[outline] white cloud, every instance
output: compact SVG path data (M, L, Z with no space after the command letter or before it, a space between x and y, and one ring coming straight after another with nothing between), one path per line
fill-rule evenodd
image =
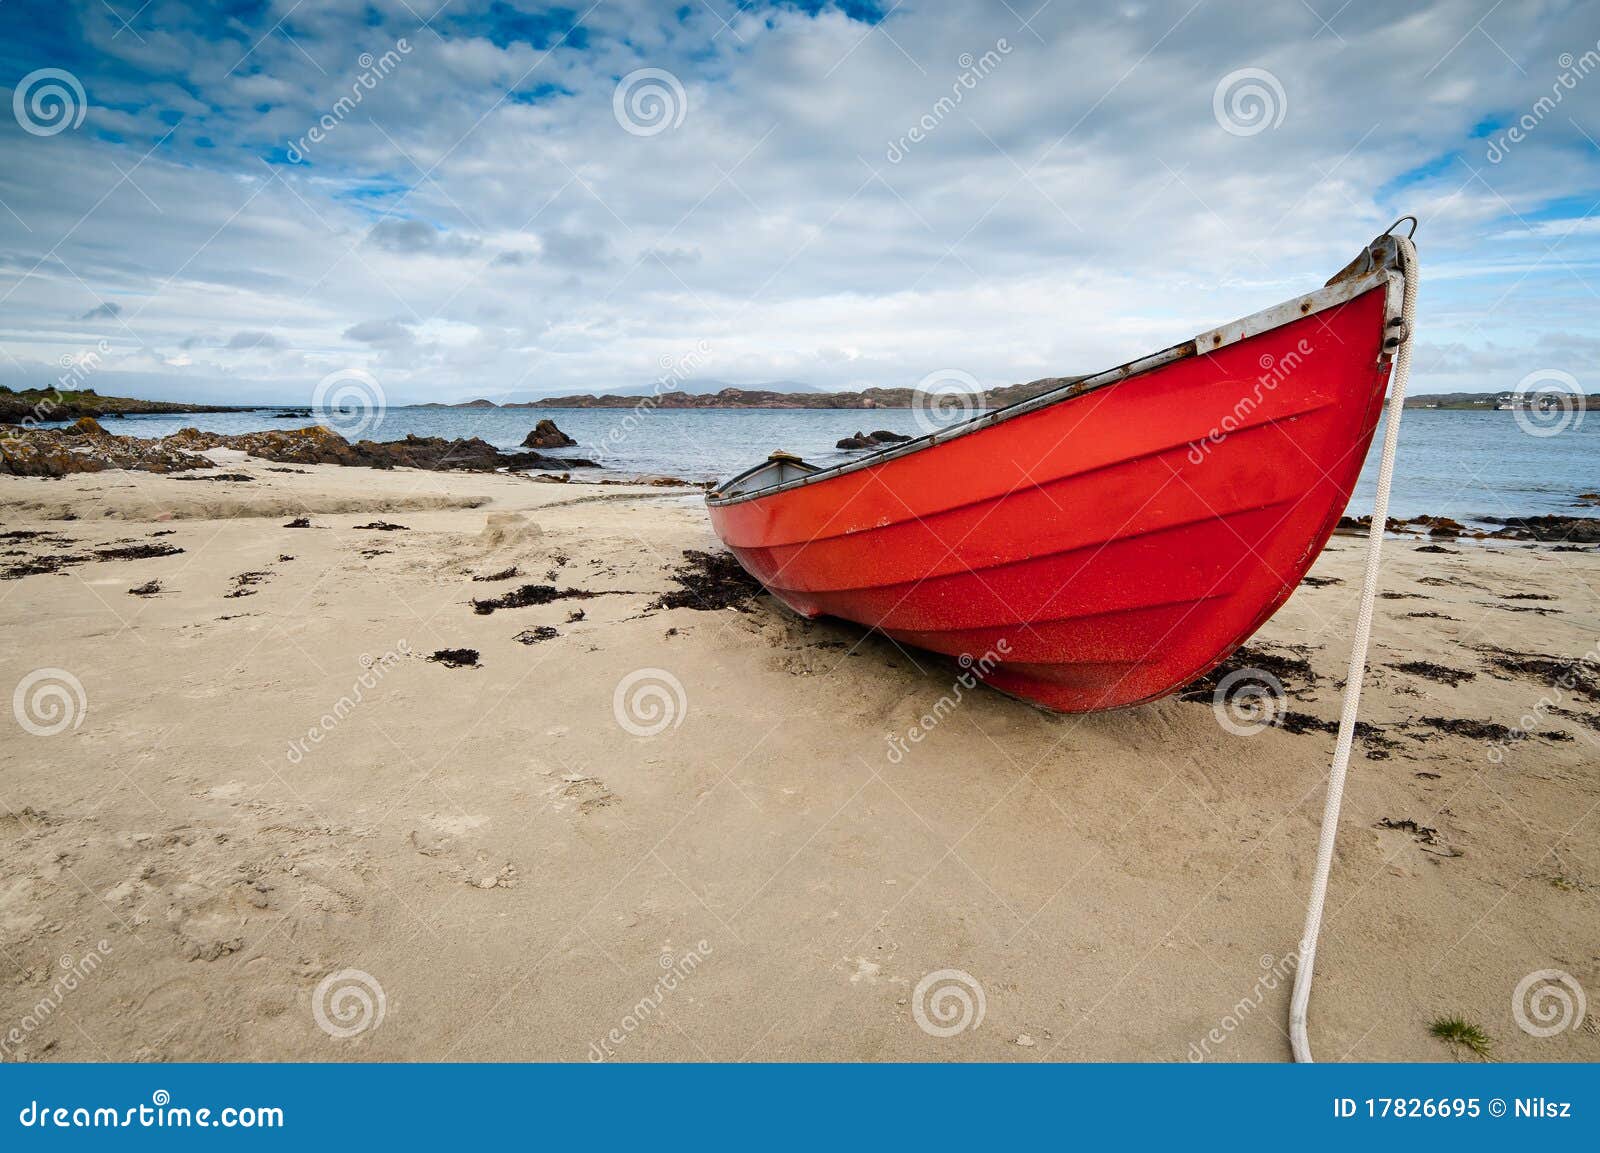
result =
M1155 3L1109 11L1056 0L1026 26L1002 3L956 9L906 2L877 30L832 11L746 10L727 28L705 8L604 3L585 19L585 34L548 53L520 38L497 48L482 23L488 3L460 0L425 29L400 5L371 27L354 5L297 9L281 32L172 12L136 23L142 44L87 7L81 20L114 69L83 77L96 111L84 129L41 139L0 124L9 162L0 179L0 270L5 350L15 361L51 365L89 340L85 303L116 293L123 311L94 317L146 394L160 393L173 346L193 360L170 382L211 381L222 396L248 362L256 386L297 399L334 367L380 368L392 401L598 390L653 379L661 360L708 342L700 373L737 382L794 378L829 387L907 384L938 368L960 368L991 384L1103 368L1320 283L1402 209L1423 215L1423 339L1413 389L1510 386L1526 357L1577 353L1591 321L1600 245L1585 196L1600 186L1600 152L1572 128L1600 110L1600 79L1590 78L1499 164L1490 164L1474 126L1517 116L1551 86L1559 53L1593 46L1580 14L1509 0L1488 16L1451 5L1339 12L1327 29L1303 6ZM681 126L645 137L619 126L611 102L617 78L641 66L674 72L688 104ZM1227 72L1266 68L1284 91L1283 123L1251 136L1230 135L1213 119L1213 90ZM260 159L302 137L400 35L412 49L297 166ZM997 62L969 87L960 80L988 52Z

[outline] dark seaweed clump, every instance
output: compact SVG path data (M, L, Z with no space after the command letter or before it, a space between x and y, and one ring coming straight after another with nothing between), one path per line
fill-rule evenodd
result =
M1376 827L1410 833L1422 843L1431 845L1437 843L1438 839L1437 829L1423 825L1410 818L1395 819L1385 817L1376 822Z
M685 563L671 573L670 578L679 588L663 593L649 608L685 608L706 611L732 608L738 611L749 611L750 602L763 591L760 583L746 572L731 554L723 553L712 554L697 550L684 550Z
M499 597L488 599L475 599L471 602L475 612L481 615L488 615L500 609L519 608L543 605L562 599L587 599L603 594L575 588L559 589L552 585L526 584Z
M1399 743L1386 735L1380 727L1369 722L1357 720L1354 729L1354 738L1363 742L1366 759L1375 760L1388 759L1392 751L1400 747ZM1339 722L1326 720L1304 713L1288 711L1279 718L1276 725L1292 735L1303 735L1314 732L1336 735L1339 730Z
M1274 653L1246 646L1239 649L1209 673L1192 682L1181 691L1180 700L1210 702L1220 681L1232 673L1244 670L1260 670L1276 678L1290 695L1316 684L1317 677L1308 660L1303 657Z
M1549 687L1567 689L1592 701L1600 701L1600 670L1588 662L1533 654L1522 654L1495 650L1490 658L1491 665L1504 672L1537 680Z
M1456 718L1422 717L1419 723L1446 733L1474 740L1503 742L1512 739L1514 733L1505 725L1468 718Z
M0 572L0 579L19 579L27 576L48 574L60 572L70 566L85 563L91 558L78 554L53 554L26 558L10 565Z
M1461 670L1426 661L1411 661L1390 666L1396 670L1410 675L1422 677L1455 687L1464 682L1475 678L1476 673L1469 670Z
M96 549L94 555L101 560L126 560L155 558L179 554L185 552L182 548L165 544L152 544L144 543L124 546Z

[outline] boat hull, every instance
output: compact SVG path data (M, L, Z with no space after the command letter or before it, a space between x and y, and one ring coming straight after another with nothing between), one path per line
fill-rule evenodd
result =
M1205 352L1203 339L1186 355L952 436L763 495L708 502L713 527L743 566L781 601L806 616L832 615L881 630L899 642L965 659L998 689L1066 713L1112 708L1160 698L1204 674L1236 649L1288 599L1319 553L1349 501L1381 411L1391 363L1383 352L1394 286L1379 279L1358 294Z

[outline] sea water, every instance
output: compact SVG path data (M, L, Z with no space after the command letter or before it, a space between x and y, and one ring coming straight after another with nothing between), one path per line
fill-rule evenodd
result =
M674 475L697 481L728 478L780 448L823 466L860 455L835 449L835 442L858 431L885 430L915 437L929 430L922 415L911 410L711 409L485 409L396 407L367 422L352 439L393 440L409 434L450 438L477 436L501 449L515 450L540 418L551 418L579 444L565 454L588 457L624 473ZM1575 512L1576 495L1600 490L1600 412L1573 413L1567 426L1552 436L1533 435L1509 412L1412 409L1404 413L1390 515L1403 518L1426 513L1474 522L1485 517ZM109 431L147 437L163 436L185 426L226 433L301 427L309 421L262 410L247 412L144 415L104 421ZM1370 510L1382 430L1380 426L1350 506L1353 516ZM344 433L352 430L338 421L323 420Z

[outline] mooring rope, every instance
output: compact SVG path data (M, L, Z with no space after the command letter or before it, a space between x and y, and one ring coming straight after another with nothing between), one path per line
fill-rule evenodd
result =
M1312 1062L1307 1029L1307 1016L1316 951L1333 857L1341 804L1355 732L1379 576L1380 553L1386 521L1403 402L1411 363L1418 275L1415 246L1408 236L1396 236L1404 271L1403 330L1391 379L1386 425L1369 535L1366 565L1335 750L1328 779L1312 888L1299 948L1299 956L1290 1009L1290 1040L1296 1062Z

